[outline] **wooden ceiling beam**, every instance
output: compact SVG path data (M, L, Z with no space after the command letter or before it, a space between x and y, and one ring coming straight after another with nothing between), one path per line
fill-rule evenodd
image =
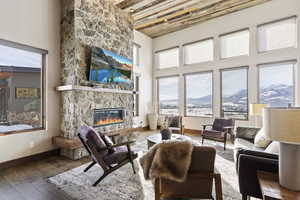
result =
M125 9L134 5L143 1L145 0L120 0L122 1L117 1L116 0L115 5L122 9Z
M145 9L150 8L154 6L155 6L159 5L158 6L167 1L169 0L145 0L141 2L133 5L134 6L129 7L126 9L125 10L125 11L130 12L131 12L132 15L135 13L139 12Z
M218 17L234 12L251 7L252 7L259 4L264 3L272 0L251 0L245 1L241 0L245 3L233 6L229 6L213 10L212 8L210 12L207 12L204 14L197 17L194 16L193 19L187 19L186 18L185 23L171 23L159 26L160 28L156 27L155 29L154 27L143 30L144 33L149 35L154 38L157 37L173 32L187 28L194 25L194 24L199 23Z
M197 6L201 1L203 5L201 6L205 7L222 1L224 0L200 0L202 1L196 0L184 0L186 1L182 1L174 5L170 6L169 7L158 11L154 13L148 13L147 15L141 16L138 18L137 18L134 16L135 25L139 25L140 24L149 22L155 18L159 18L165 15L171 14L177 11L179 11L187 7L192 6ZM202 7L198 8L201 9L201 8ZM194 3L197 2L199 3Z
M178 17L183 16L192 12L194 12L200 9L202 9L213 4L211 3L216 1L219 2L222 0L204 0L192 6L190 6L184 9L166 16L156 19L149 21L149 22L136 25L135 24L135 29L138 30L144 29L161 23L167 22L167 21Z

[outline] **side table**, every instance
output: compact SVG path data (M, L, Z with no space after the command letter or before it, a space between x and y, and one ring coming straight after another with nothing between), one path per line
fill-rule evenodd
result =
M281 186L280 187L278 174L270 173L271 172L258 171L257 174L262 194L264 200L300 200L300 192L297 192L289 190Z

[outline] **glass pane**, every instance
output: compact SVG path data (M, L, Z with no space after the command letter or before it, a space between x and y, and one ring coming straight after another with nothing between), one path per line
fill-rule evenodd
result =
M261 26L258 29L259 51L261 52L266 51L283 48L292 47L296 47L297 45L297 30L296 17L288 19L272 23Z
M259 69L259 79L260 90L259 88L260 93L259 97L261 103L269 104L269 106L276 107L286 107L290 104L294 104L294 78L293 80L294 74L294 67L295 63L276 63L278 64L261 65Z
M184 46L184 54L185 64L191 64L204 62L213 60L213 40L211 39L203 41Z
M159 69L174 67L178 67L179 65L179 48L173 48L173 49L162 51L156 54L156 56L158 68Z
M179 81L178 77L171 77L167 78L161 78L158 80L159 94L159 108L160 114L178 115L178 81Z
M221 58L226 58L244 55L249 55L249 30L243 30L245 31L241 31L225 35L221 36Z
M186 115L189 116L202 116L211 117L213 113L212 108L213 103L212 96L212 73L202 73L204 74L188 75L186 77Z
M42 127L41 85L42 61L42 55L40 54L0 45L0 105L0 131L1 133L17 131Z
M228 117L240 119L247 119L248 113L248 100L247 75L248 71L247 68L239 68L241 69L226 70L221 72L222 80L222 113L224 117Z

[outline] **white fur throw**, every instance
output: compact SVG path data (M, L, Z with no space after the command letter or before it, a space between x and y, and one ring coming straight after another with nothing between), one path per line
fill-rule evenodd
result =
M140 162L144 173L145 179L165 178L171 180L179 182L184 182L186 178L190 165L191 161L191 157L193 150L193 144L189 141L185 141L167 140L155 145L145 154L141 157Z

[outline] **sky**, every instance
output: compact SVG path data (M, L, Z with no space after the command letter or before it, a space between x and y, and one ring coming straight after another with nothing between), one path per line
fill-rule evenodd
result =
M187 98L198 98L210 95L212 95L212 73L204 73L202 74L190 75L186 76L186 78Z
M0 65L12 66L19 67L26 67L37 68L41 68L42 62L42 55L40 54L22 50L5 46L1 45L0 46Z
M245 68L243 69L237 70L233 70L223 71L222 74L222 92L224 96L229 96L234 94L238 92L243 89L246 89L247 87L247 69Z
M159 99L162 100L171 100L178 99L178 77L171 77L167 78L163 78L159 79Z
M274 65L275 66L267 65L264 68L263 65L260 69L260 88L265 88L270 86L271 85L285 84L286 85L293 85L293 73L294 67L293 69L294 64L290 63L280 63L282 64Z
M118 55L106 50L103 50L105 54L110 56L116 59L117 60L119 61L117 62L124 63L130 65L132 65L132 60L130 60L124 57Z

